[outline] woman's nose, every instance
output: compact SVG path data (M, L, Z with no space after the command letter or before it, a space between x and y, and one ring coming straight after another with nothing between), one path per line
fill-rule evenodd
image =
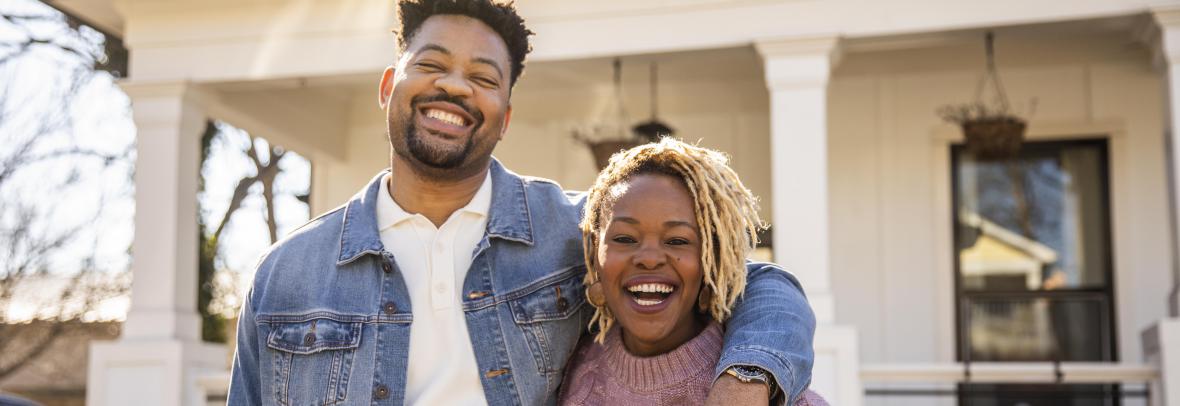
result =
M635 255L634 258L634 264L643 269L655 269L662 265L666 262L666 258L665 254L658 243L654 243L650 244L643 244Z

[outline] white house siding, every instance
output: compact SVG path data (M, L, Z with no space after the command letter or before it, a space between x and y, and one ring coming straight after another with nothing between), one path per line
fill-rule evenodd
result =
M863 363L955 361L950 169L949 145L958 138L958 130L940 122L933 112L942 104L970 101L983 64L982 49L976 42L935 48L850 54L835 74L830 89L830 124L832 263L838 322L857 326ZM1030 127L1031 139L1066 138L1098 135L1109 139L1112 235L1119 355L1121 361L1141 361L1139 332L1165 315L1170 263L1167 193L1163 130L1163 91L1159 72L1152 69L1147 51L1125 36L1105 37L1078 33L1006 40L1001 31L997 44L1000 72L1010 98L1019 107L1035 97L1039 102Z

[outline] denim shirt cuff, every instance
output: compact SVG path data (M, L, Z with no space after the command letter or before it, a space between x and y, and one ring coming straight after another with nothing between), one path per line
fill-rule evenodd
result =
M773 393L769 395L780 405L787 405L787 400L796 398L809 386L809 377L796 377L796 368L782 357L775 355L774 350L753 346L739 346L737 347L727 348L716 366L714 380L720 377L729 368L736 365L754 366L763 369L773 376L779 389L785 396L779 396L776 400Z

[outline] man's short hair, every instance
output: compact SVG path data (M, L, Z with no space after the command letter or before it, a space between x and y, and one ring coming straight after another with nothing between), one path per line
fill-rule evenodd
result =
M514 85L523 71L525 59L531 48L528 36L535 34L525 27L524 20L517 12L512 1L505 2L490 0L403 0L398 3L400 15L400 27L398 31L399 50L404 52L410 42L417 33L424 21L434 15L462 15L481 21L497 33L506 44L511 60L511 84Z

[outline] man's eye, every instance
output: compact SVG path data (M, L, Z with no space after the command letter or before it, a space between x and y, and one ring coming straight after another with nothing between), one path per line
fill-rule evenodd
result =
M476 77L472 79L482 86L490 88L494 88L498 87L498 82L492 79L485 77Z
M433 72L442 71L443 69L441 66L435 63L427 62L421 62L417 64L422 70Z

